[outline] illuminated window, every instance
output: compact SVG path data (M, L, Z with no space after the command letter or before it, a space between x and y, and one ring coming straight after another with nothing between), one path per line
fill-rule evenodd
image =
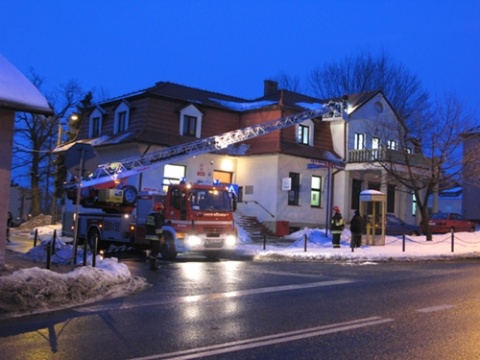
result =
M322 178L318 176L312 176L311 185L311 200L310 198L311 207L320 208L321 206L321 196Z
M365 135L360 133L355 133L354 138L354 149L356 150L360 150L364 149L365 141L364 143L365 137Z

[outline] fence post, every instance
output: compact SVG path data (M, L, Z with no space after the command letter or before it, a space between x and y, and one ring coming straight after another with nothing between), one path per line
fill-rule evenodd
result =
M88 246L87 241L84 241L83 258L83 266L86 266L87 264L87 252L88 248L87 248Z
M51 239L48 243L47 248L47 254L46 265L46 269L49 269L49 271L51 267L51 263L52 247L52 241Z
M57 238L56 233L56 229L55 229L53 234L52 243L52 255L55 254L56 236Z
M38 229L35 229L34 240L33 248L34 247L38 246L37 245L38 233Z
M93 246L94 248L92 250L92 267L95 267L96 265L96 257L98 246L98 238L99 237L95 236L95 240Z
M451 232L451 251L453 254L454 250L454 230L452 227Z
M267 233L263 232L263 250L266 250L266 234Z
M405 245L406 239L405 232L402 237L402 252L405 252Z
M307 234L304 234L304 252L307 252Z

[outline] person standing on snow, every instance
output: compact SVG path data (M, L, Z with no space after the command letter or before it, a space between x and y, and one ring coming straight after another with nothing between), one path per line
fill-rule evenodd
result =
M334 209L334 214L331 220L331 225L330 229L332 236L332 242L333 248L340 248L340 237L342 232L344 228L344 220L342 215L338 206L334 206L333 211Z
M153 205L152 212L147 216L145 225L146 227L146 240L149 240L150 244L150 270L157 270L158 268L157 259L160 249L164 242L163 230L164 220L164 208L163 203L158 202Z
M364 222L362 217L360 214L359 210L355 210L355 213L350 222L351 240L351 244L352 252L355 247L360 248L361 246L362 236L364 228Z

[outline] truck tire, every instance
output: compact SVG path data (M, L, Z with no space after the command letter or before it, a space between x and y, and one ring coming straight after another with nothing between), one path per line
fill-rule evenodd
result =
M96 251L97 253L100 248L100 240L101 242L99 231L96 229L90 229L87 238L87 242L91 252L94 253L95 249L95 242L97 246Z
M177 253L176 249L175 242L172 235L168 232L164 232L165 243L164 244L160 252L162 256L163 259L166 260L171 261L176 259Z
M136 188L131 185L127 185L122 188L123 192L123 205L127 205L131 206L135 205L135 204L137 200L138 192Z

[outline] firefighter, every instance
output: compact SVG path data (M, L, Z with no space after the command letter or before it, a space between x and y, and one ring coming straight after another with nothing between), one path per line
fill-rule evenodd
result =
M146 219L146 240L149 240L150 244L150 256L149 260L150 264L150 270L158 270L157 257L161 246L164 242L163 232L164 216L164 208L163 203L159 202L154 204L152 210Z
M331 226L332 242L333 248L340 248L340 237L342 232L344 228L344 222L343 217L338 206L334 206L333 211L334 209L334 214L331 220Z

